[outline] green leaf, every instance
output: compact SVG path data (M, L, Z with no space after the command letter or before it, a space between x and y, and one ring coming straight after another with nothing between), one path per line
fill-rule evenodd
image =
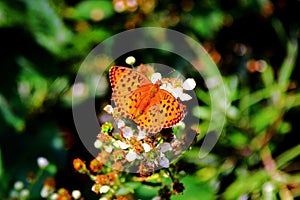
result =
M229 200L233 199L237 199L241 196L245 194L247 194L255 190L260 189L265 182L269 179L269 176L267 172L263 170L261 170L250 174L248 174L244 176L238 177L226 190L223 194L224 198L225 199Z
M57 169L56 165L52 164L49 164L45 169L49 174L54 175L57 173Z
M276 159L277 167L280 168L284 167L287 163L300 155L300 144L296 146L291 148L278 156Z
M267 107L265 107L258 109L257 110L253 116L250 122L250 126L253 127L255 132L259 132L263 130L271 124L277 119L280 114L280 110L277 109L271 106Z
M223 79L225 83L226 89L225 87L226 91L226 94L228 98L229 101L231 102L237 100L238 96L238 77L236 76L230 76L228 77L227 77Z
M198 107L194 107L192 112L194 116L200 118L198 119L210 120L211 116L211 109L209 107L205 106L196 106Z
M1 1L0 4L0 16L1 14L0 21L0 27L10 27L15 26L24 22L24 15L23 11L15 7L17 6L13 6L13 4L6 3L5 1Z
M288 122L284 122L284 121L280 123L277 128L277 132L281 134L286 134L290 132L292 128L290 123Z
M231 144L232 145L237 148L240 148L245 146L245 144L246 146L248 142L248 138L245 136L246 135L240 132L235 132L231 134L228 137L229 140Z
M206 105L210 105L211 104L210 97L209 93L204 91L205 90L202 90L198 88L196 88L196 94L199 100L200 100L206 104Z
M72 33L66 28L61 17L56 13L52 5L49 0L35 1L27 0L25 1L27 10L26 11L26 22L28 23L26 26L32 33L38 43L47 49L51 52L57 54L55 55L60 55L63 48L67 41L71 40Z
M113 3L114 2L108 1L82 1L75 7L75 11L71 17L75 19L92 19L96 20L93 17L93 11L96 15L97 13L100 21L101 20L109 17L114 14Z
M298 48L297 41L290 41L287 46L287 56L284 61L279 71L278 83L282 91L286 91L287 88L289 83L289 79L293 70L295 66L296 59L298 54Z
M203 199L208 200L212 200L216 199L215 189L207 182L201 182L194 176L189 176L189 175L185 177L181 180L185 188L183 192L183 194L174 195L173 194L171 199L174 200L180 200L184 199L195 200Z
M262 89L251 93L247 93L243 95L242 96L239 105L240 110L243 111L247 109L251 106L269 97L270 95L268 91L270 90L268 88L264 88Z
M223 25L224 15L220 10L215 10L217 11L207 13L206 15L194 15L192 19L190 24L195 31L203 37L206 38L212 38L215 32L219 30L222 26Z
M8 180L5 178L7 178L5 172L3 163L2 154L1 148L0 150L0 196L5 196L1 193L4 193L5 189L7 189L8 184Z
M274 72L271 66L267 65L265 70L261 73L263 84L264 82L265 87L271 87L274 83Z
M25 121L14 113L10 107L9 103L7 101L3 95L1 93L0 95L0 111L4 120L10 125L17 131L19 132L23 130L24 130L25 126Z
M30 61L23 57L16 58L19 65L20 65L22 69L20 75L19 74L18 87L20 97L26 104L29 110L33 110L38 108L41 107L47 96L48 92L48 83L46 79L35 70L33 65Z

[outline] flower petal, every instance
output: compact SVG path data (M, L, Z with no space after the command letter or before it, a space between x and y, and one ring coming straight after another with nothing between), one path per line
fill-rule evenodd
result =
M151 79L150 79L152 83L156 83L157 81L162 79L162 75L159 73L154 73L153 75L152 73Z
M192 98L189 94L185 93L182 93L179 97L181 101L188 101L192 99Z
M102 109L109 114L112 114L114 110L112 106L111 105L107 105Z
M161 153L165 153L164 152L172 150L172 148L170 144L170 143L165 142L165 143L160 144L157 148Z
M126 160L130 162L134 161L137 157L137 154L135 152L131 151L129 152L128 152L126 156Z
M123 137L127 139L129 139L133 136L133 132L131 128L130 127L126 127L122 129L123 133Z
M142 145L145 151L145 152L149 152L151 150L151 146L149 144L145 143L142 144Z
M109 191L110 187L106 185L103 185L99 190L100 193L107 193Z
M160 162L159 160L159 165L164 168L168 168L169 166L169 160L165 157L161 157Z
M185 80L182 86L183 86L183 89L188 90L193 90L195 88L196 84L195 80L193 78L189 78Z

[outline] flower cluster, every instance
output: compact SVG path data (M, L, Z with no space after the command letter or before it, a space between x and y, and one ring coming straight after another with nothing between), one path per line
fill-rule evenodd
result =
M43 182L43 185L40 191L40 197L44 199L59 200L75 200L79 199L82 200L81 193L79 190L74 190L70 193L67 189L63 188L56 188L56 183L55 179L51 177L47 177L43 180L41 179L44 171L48 171L48 173L53 170L54 165L50 163L47 159L43 157L39 157L37 160L37 164L40 170L36 173L30 172L26 178L26 181L20 181L20 180L15 182L13 190L11 190L10 195L10 199L29 199L36 198L34 192L32 192L34 185L38 182ZM74 166L79 171L83 169L85 165L81 160L76 159L74 162Z
M110 105L106 105L103 110L111 116L102 121L101 130L94 143L94 147L99 150L98 154L88 165L79 158L75 159L73 163L75 169L80 173L87 174L95 182L92 187L92 191L108 199L127 199L123 196L116 196L115 194L122 189L122 180L126 182L124 174L129 173L138 173L140 178L135 180L145 181L152 176L158 169L169 168L173 159L182 154L186 146L186 141L182 138L186 138L185 123L181 121L171 128L163 129L157 133L151 133L147 132L141 128L130 119L127 118L117 111L117 107ZM141 65L135 69L140 73L146 75L153 84L159 83L160 88L169 92L177 99L184 101L188 101L193 98L184 91L195 89L195 83L194 79L188 79L184 81L178 78L162 78L161 73L155 73L154 68L148 65ZM168 199L173 194L182 193L184 189L183 185L169 173L166 175L172 178L173 186L163 186L159 192L159 196L164 199ZM129 58L125 61L133 65L135 59ZM106 119L112 119L112 121Z
M183 138L185 125L182 121L176 125L177 129L176 134L173 133L175 129L163 130L156 134L149 134L143 130L129 119L121 115L116 111L118 107L112 107L112 105L108 105L104 107L104 111L113 116L115 122L105 122L102 124L101 131L98 135L94 146L101 151L100 152L97 159L105 164L110 165L115 169L125 171L129 171L134 173L138 172L142 176L148 176L156 170L162 168L168 168L170 164L171 159L181 154L184 141L179 138ZM139 65L136 70L149 78L153 84L157 83L159 80L160 88L166 90L174 96L182 101L187 101L192 99L192 97L183 91L195 89L195 81L192 79L188 79L184 81L178 78L162 78L161 74L155 72L152 66L146 65Z

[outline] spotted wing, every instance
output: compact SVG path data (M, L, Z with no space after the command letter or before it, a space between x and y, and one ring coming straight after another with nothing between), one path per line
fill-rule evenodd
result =
M151 85L147 86L146 85L133 92L132 96L130 98L129 103L131 107L130 112L131 117L141 128L147 132L152 133L159 132L163 128L168 128L174 126L184 118L185 106L178 101L172 94L167 91L159 88L155 95L151 94L151 90L150 86Z
M129 116L128 111L129 107L128 106L130 97L133 92L143 85L147 84L152 82L146 77L146 76L141 73L136 71L136 70L130 68L119 66L115 66L110 69L109 73L109 77L113 93L112 92L112 97L111 99L114 103L121 115L128 117Z

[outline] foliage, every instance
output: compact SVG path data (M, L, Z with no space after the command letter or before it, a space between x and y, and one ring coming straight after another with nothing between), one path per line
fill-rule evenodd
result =
M298 40L299 36L299 1L293 0L287 2L279 0L269 1L247 1L243 0L227 1L189 0L163 1L147 0L127 1L123 0L105 1L81 1L47 0L41 1L19 0L15 1L3 0L0 4L0 32L3 49L0 61L2 68L0 91L0 199L28 199L51 198L98 199L103 196L120 199L232 199L292 199L300 196L299 156L300 152L298 119L300 101L298 68L299 62ZM72 99L73 91L79 91L75 104L79 106L96 97L96 109L100 117L104 106L110 103L111 90L106 79L94 98L90 96L95 86L94 79L100 75L96 73L89 77L85 85L75 84L74 80L80 65L88 53L98 44L107 38L125 30L147 26L165 27L179 31L192 37L201 43L219 68L225 85L225 92L229 101L226 114L226 122L217 144L212 151L202 158L199 153L203 141L207 133L211 116L211 104L218 104L219 99L211 99L208 89L196 70L189 69L187 64L174 55L158 51L129 52L136 58L138 64L145 62L163 62L168 60L172 67L188 77L193 77L197 83L195 90L199 103L191 113L201 121L196 126L200 130L193 144L180 158L171 163L170 167L142 176L135 174L116 172L94 160L82 145L75 129L72 114ZM94 62L96 72L108 62L110 58L102 58ZM125 60L127 54L115 61L119 65L126 65ZM100 185L95 185L96 176L103 178ZM110 188L102 187L108 184Z

